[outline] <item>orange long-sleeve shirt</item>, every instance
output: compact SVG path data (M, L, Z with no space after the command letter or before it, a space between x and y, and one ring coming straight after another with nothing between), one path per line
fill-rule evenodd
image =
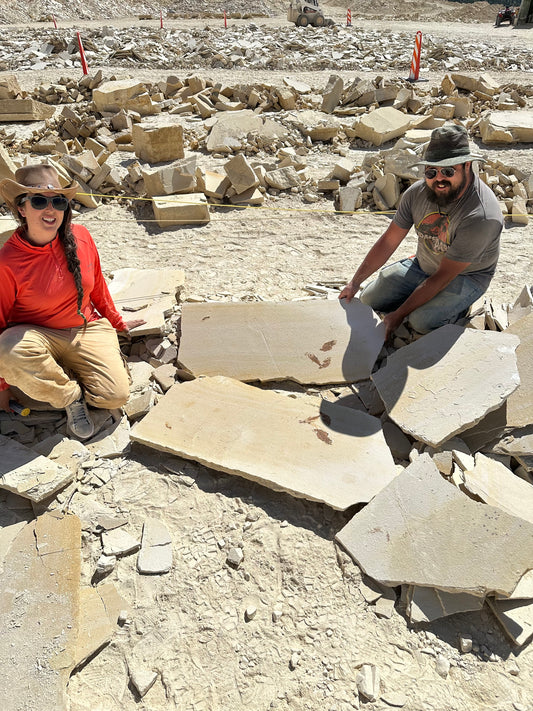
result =
M58 238L43 246L32 245L21 237L19 227L0 250L0 332L12 325L24 323L58 329L78 327L84 324L83 318L78 314L76 289L73 276L69 270L63 248ZM89 323L105 316L116 330L126 330L126 325L115 306L102 273L98 251L88 230L80 225L71 225L76 241L84 294L81 311ZM7 389L8 385L0 376L0 390Z

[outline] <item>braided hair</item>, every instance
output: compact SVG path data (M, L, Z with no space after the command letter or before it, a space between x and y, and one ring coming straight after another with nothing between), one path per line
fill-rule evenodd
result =
M72 273L77 293L77 312L84 322L84 328L87 324L87 320L81 310L84 294L82 283L81 269L77 251L77 247L75 238L71 228L72 214L72 209L70 201L68 207L64 213L64 217L62 222L58 229L58 236L65 254L68 270ZM27 227L25 218L19 212L17 216L21 222L22 230L22 236L27 238ZM25 195L20 195L15 202L17 206L21 204Z

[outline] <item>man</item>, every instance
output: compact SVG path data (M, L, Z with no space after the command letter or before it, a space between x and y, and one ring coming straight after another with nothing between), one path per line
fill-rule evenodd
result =
M368 253L352 279L342 290L339 297L350 301L360 289L361 283L384 265L406 236L414 224L418 238L416 257L406 258L384 268L375 280L363 290L359 300L384 314L387 340L406 317L412 329L420 333L426 333L447 323L453 323L466 314L469 308L487 289L495 270L499 254L499 242L503 224L502 212L492 191L472 171L472 160L484 160L481 156L471 154L466 129L459 125L447 125L433 130L424 159L419 163L425 166L425 178L415 183L404 193L392 222Z

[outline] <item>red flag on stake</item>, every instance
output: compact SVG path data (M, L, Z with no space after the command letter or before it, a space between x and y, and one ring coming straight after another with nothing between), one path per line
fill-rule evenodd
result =
M81 38L79 30L76 34L77 34L78 45L79 49L82 68L83 74L86 75L88 74L88 69Z
M55 29L57 29L57 23L54 15L52 15L52 18Z
M160 28L163 29L163 19L162 10L160 10Z
M227 21L226 10L224 10L224 26L227 30Z

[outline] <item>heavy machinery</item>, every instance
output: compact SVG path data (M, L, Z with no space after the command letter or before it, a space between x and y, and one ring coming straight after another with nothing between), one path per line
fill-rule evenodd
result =
M319 5L318 0L290 0L287 16L288 22L294 22L297 26L304 27L311 25L318 27L332 26L334 23L333 19L325 17Z

